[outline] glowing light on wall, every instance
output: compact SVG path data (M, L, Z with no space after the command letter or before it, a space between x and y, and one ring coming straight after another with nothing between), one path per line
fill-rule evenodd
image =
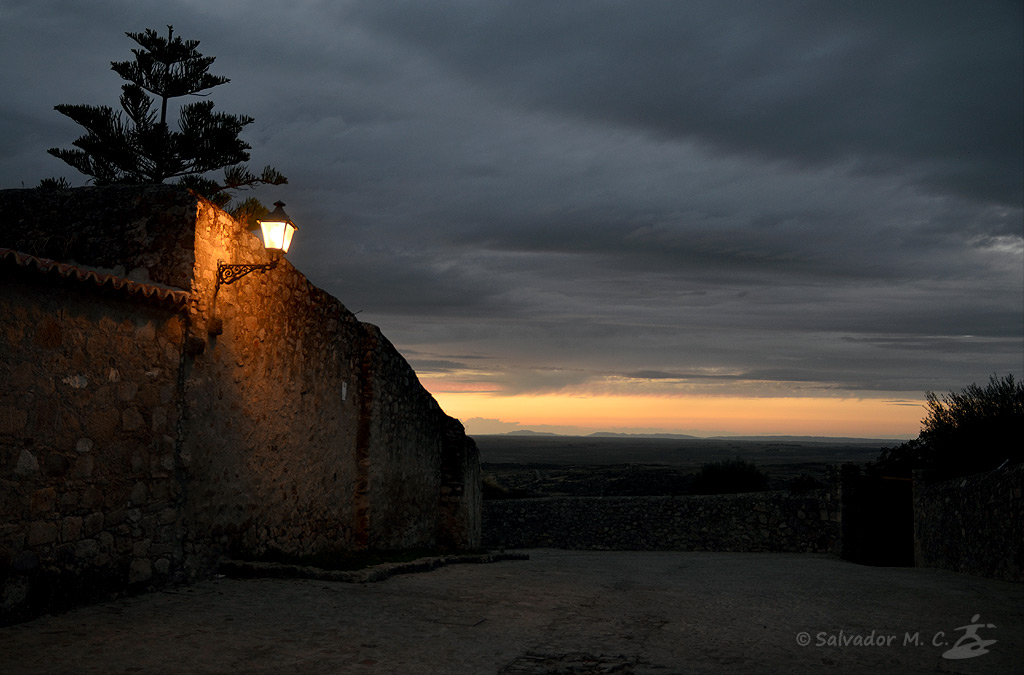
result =
M260 264L251 264L247 263L231 264L218 261L217 278L217 287L230 284L254 271L264 272L276 268L281 255L287 252L297 227L284 210L285 203L278 201L275 205L275 209L262 219L258 220L262 231L264 248L274 256L270 263Z

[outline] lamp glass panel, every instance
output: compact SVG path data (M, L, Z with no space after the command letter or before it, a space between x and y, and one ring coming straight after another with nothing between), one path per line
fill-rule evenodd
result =
M281 248L283 253L287 253L291 243L293 235L297 228L289 222L285 224L283 238L283 244Z
M290 244L291 234L286 232L291 229L290 224L285 221L260 221L265 248L269 250L279 250L286 252L287 248Z

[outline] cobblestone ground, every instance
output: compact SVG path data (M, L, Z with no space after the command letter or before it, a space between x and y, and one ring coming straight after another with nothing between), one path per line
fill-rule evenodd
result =
M585 552L533 550L530 560L453 566L365 585L298 579L218 579L187 587L86 607L67 614L0 629L0 673L452 673L509 675L619 673L639 675L685 673L1024 673L1024 586L935 570L863 567L829 557L811 555L649 552ZM962 636L974 632L954 653L974 657L956 660L943 658Z

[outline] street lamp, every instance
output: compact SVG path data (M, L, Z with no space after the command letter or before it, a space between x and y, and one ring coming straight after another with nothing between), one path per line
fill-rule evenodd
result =
M297 227L282 208L286 205L280 201L273 203L276 208L263 219L256 221L261 225L265 248L270 251L280 254L287 253L295 231Z
M229 264L218 261L217 276L217 286L230 284L242 277L254 271L265 271L276 268L280 257L287 252L297 227L283 209L285 205L281 200L274 203L276 208L265 217L257 221L261 227L265 249L274 256L270 263L262 264Z

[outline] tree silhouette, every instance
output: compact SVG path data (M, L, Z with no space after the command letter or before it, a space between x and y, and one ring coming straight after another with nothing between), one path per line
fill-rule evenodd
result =
M177 130L171 130L167 121L169 100L200 93L229 82L228 78L208 73L215 58L202 55L197 49L199 41L174 37L171 25L165 39L150 28L141 33L125 33L140 46L132 49L134 60L111 63L111 68L128 82L122 86L119 112L108 106L58 104L55 109L85 128L86 134L72 142L74 149L52 148L47 151L93 179L94 184L160 183L173 178L223 207L230 201L232 191L262 184L280 185L288 181L270 165L257 176L242 163L249 159L251 146L239 138L242 129L254 121L252 117L215 112L213 101L204 100L182 105L178 111ZM217 181L202 174L224 168L223 178ZM248 208L256 208L251 199L247 200Z

